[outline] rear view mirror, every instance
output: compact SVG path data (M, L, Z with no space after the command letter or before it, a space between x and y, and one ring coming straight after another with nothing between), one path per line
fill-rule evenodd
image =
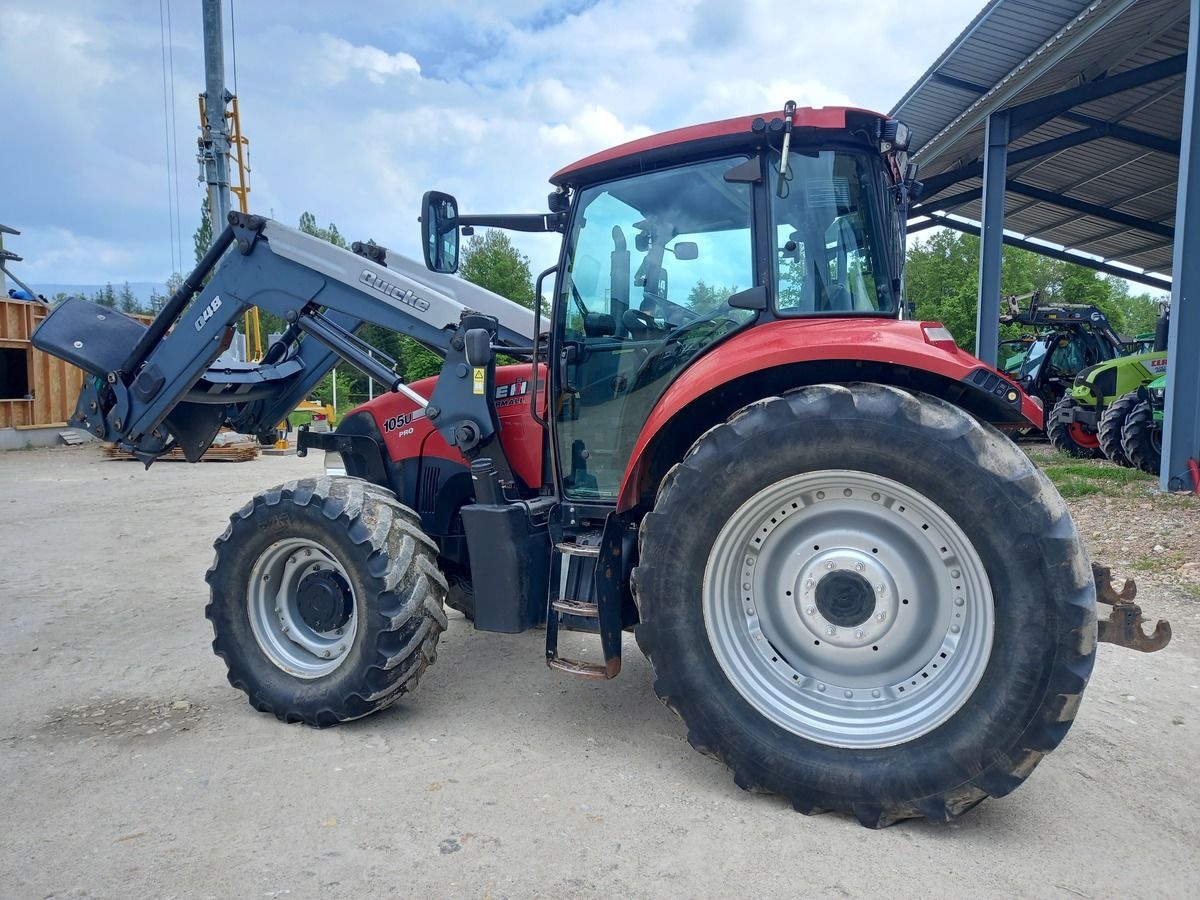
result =
M694 260L698 258L698 244L694 242L687 242L679 241L671 248L677 260Z
M441 192L429 191L423 195L421 220L423 249L426 266L433 271L450 274L457 270L459 250L458 212L456 199L452 196Z

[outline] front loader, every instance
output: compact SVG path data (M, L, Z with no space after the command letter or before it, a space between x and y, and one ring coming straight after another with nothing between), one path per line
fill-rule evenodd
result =
M909 816L944 821L1017 787L1069 729L1095 659L1097 583L1064 503L1051 485L997 428L1041 428L1042 409L1007 377L959 349L940 323L903 320L901 290L907 205L918 189L905 126L876 113L850 108L799 109L789 102L782 114L739 118L658 134L586 158L555 173L547 214L467 216L447 194L427 193L421 214L425 269L372 244L346 252L269 220L235 213L213 249L149 328L81 300L61 304L36 332L35 345L88 371L74 422L149 462L176 444L197 460L222 424L253 434L276 424L339 358L392 389L343 417L333 433L300 432L298 452L326 451L337 471L268 488L232 515L208 574L214 649L256 709L320 727L371 714L411 689L433 660L449 602L484 632L545 628L545 660L555 672L605 681L618 675L629 630L656 670L656 694L683 718L691 744L729 766L739 787L777 792L803 813L838 809L875 828ZM539 276L535 294L554 276L548 316L454 279L461 230L479 226L563 234L558 263ZM408 385L355 332L364 321L407 333L445 358L439 377ZM236 321L253 304L284 318L289 327L258 364L212 367ZM557 642L561 628L591 629L599 636L598 659L564 659ZM1100 637L1137 647L1141 621L1126 597L1112 596L1129 628L1103 628Z

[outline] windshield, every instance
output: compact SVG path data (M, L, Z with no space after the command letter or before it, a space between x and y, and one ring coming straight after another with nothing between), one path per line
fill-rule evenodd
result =
M784 315L893 314L897 307L888 271L881 186L879 169L866 154L838 150L800 151L792 148L783 185L783 198L772 192L773 233L776 239L776 300L778 311Z

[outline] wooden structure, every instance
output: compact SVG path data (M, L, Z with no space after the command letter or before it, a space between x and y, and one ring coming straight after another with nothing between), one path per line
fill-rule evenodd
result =
M34 349L30 340L32 333L48 312L46 307L37 302L0 298L0 428L63 427L73 411L84 376L83 371L61 360Z
M202 462L242 462L257 459L260 453L260 446L257 440L251 439L223 444L215 444L208 449L200 460ZM108 460L136 460L135 456L111 443L103 443L102 454ZM159 458L159 461L186 461L181 449L175 448Z
M33 332L50 310L39 302L0 298L0 427L21 429L63 427L73 412L85 373L64 361L34 349L31 342ZM133 315L139 322L148 323L152 317Z

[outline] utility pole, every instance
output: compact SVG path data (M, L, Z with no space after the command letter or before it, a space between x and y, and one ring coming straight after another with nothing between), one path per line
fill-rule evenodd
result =
M209 206L213 221L214 235L225 228L230 210L229 134L225 112L230 96L225 90L223 40L222 0L202 0L206 91L202 98L204 113L203 133L200 139L199 157L209 191Z

